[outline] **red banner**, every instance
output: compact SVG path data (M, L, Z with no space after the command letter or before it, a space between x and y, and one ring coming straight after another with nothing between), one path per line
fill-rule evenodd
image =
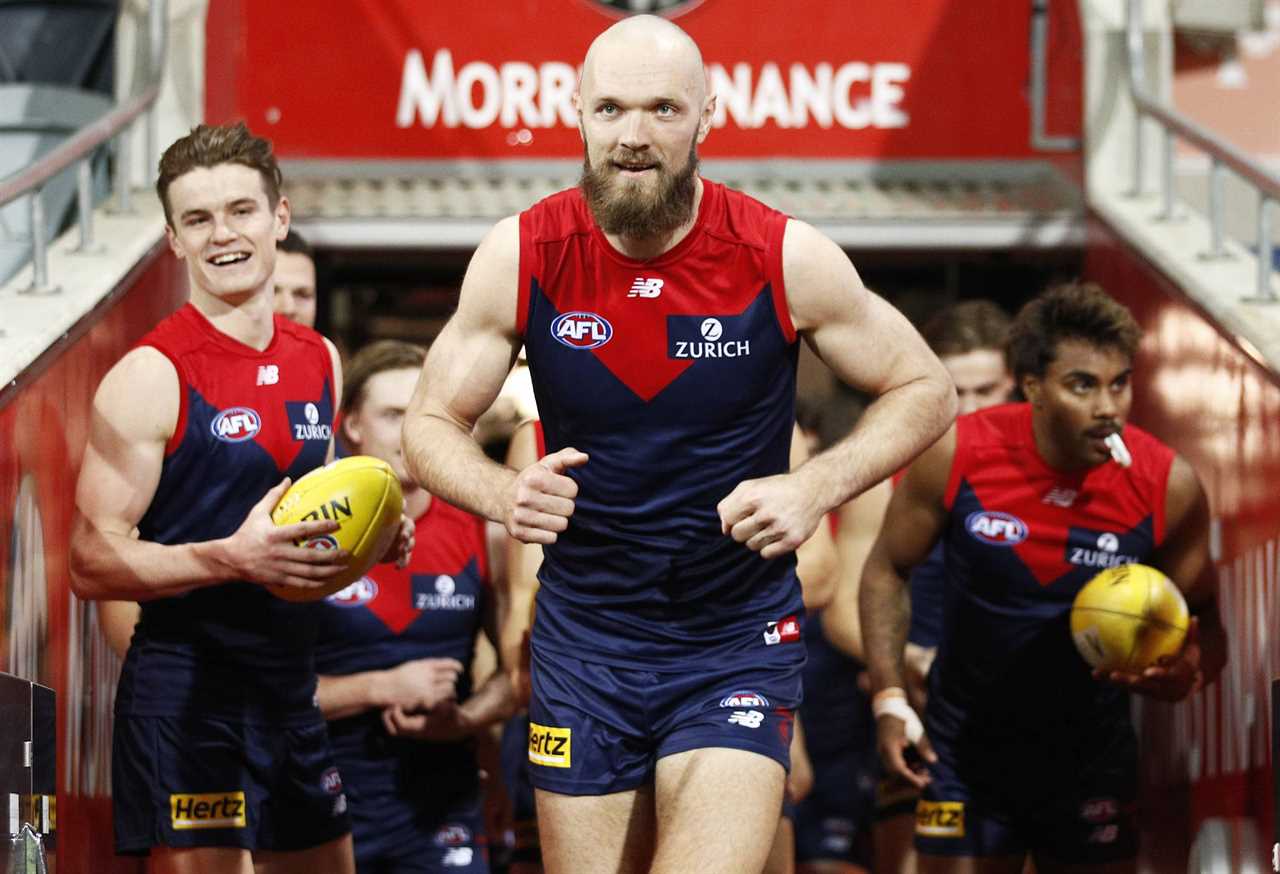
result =
M151 263L134 278L132 287L86 334L61 353L54 364L0 411L0 670L53 687L57 696L57 857L62 870L115 874L141 872L141 861L114 858L110 810L111 711L119 665L97 627L95 608L70 593L67 560L75 484L85 445L92 397L101 376L141 335L186 299L186 277L180 263L160 246Z
M412 0L316 0L301 15L294 4L223 0L210 6L207 35L206 110L211 123L243 118L289 158L415 159L575 157L582 153L571 98L582 57L592 38L617 19L618 11L602 0L525 0L503 3L455 3ZM918 0L907 7L894 3L835 3L823 0L706 0L700 3L657 3L699 42L719 101L716 126L703 149L706 157L947 158L1029 158L1029 4L960 3L953 0ZM1073 2L1051 3L1049 133L1079 135L1081 109L1081 42Z

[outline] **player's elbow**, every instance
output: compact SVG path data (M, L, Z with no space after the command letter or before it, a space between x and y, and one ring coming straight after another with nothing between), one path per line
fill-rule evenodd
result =
M105 587L108 577L107 564L104 560L107 550L102 537L92 523L77 513L73 525L68 554L68 567L71 591L80 600L93 600L110 599L114 595Z

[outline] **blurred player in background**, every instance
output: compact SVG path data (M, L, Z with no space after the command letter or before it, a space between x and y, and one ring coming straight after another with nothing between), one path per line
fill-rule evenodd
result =
M1007 402L1013 390L1013 378L1006 363L1006 343L1010 320L1006 312L991 300L977 299L951 305L935 314L922 328L922 335L947 369L956 387L960 415ZM904 657L908 695L913 706L923 711L928 670L935 655L941 628L946 574L943 540L938 540L924 561L910 571L911 620ZM888 874L913 874L916 868L913 840L919 791L910 782L889 776L880 783L874 837L877 872ZM842 617L857 622L856 613ZM880 530L878 522L871 531Z
M273 872L351 872L353 864L345 800L330 778L335 769L322 716L315 702L315 606L286 602L266 592L263 583L304 588L319 586L343 570L346 552L305 549L294 542L336 529L327 519L277 527L268 515L290 482L325 462L332 448L328 431L341 390L341 368L335 348L319 335L272 315L272 287L277 243L288 231L290 211L270 144L239 126L200 126L170 146L161 157L157 190L164 207L169 248L187 265L191 302L163 321L109 371L98 388L78 490L70 564L75 594L86 599L142 600L142 616L128 650L116 695L112 781L117 851L149 856L152 873L244 874L255 864ZM296 438L294 424L323 423Z
M496 225L468 267L457 312L434 343L404 429L409 468L428 489L506 526L513 537L545 546L532 642L531 751L544 865L552 874L638 871L759 872L771 849L784 793L792 715L799 702L803 605L792 554L815 530L826 512L897 469L938 437L954 413L954 396L944 370L900 313L865 289L844 252L815 230L697 175L697 146L710 131L715 108L699 49L679 27L657 16L634 16L616 23L591 44L576 97L585 149L583 183ZM798 337L803 337L842 379L876 398L852 435L788 474ZM551 454L518 472L486 460L469 432L498 391L523 342ZM735 707L740 693L769 705Z
M349 799L358 874L408 874L412 872L488 872L475 739L514 713L514 699L506 671L498 670L473 694L470 668L478 634L496 639L496 614L483 521L428 494L407 475L400 446L402 420L425 356L424 348L388 339L371 344L352 357L342 419L344 442L356 453L386 460L401 480L407 516L415 521L415 550L407 568L378 565L365 577L324 601L316 656L319 704L327 719L343 787Z
M315 328L317 316L317 274L314 251L308 242L296 231L291 229L279 244L273 281L275 311L290 320L310 328Z
M872 683L880 752L890 771L924 790L917 810L916 843L922 872L1018 873L1029 855L1041 874L1082 870L1135 871L1137 750L1129 715L1128 690L1175 702L1216 678L1226 659L1225 635L1217 615L1216 578L1208 553L1209 502L1191 465L1156 439L1126 422L1132 400L1131 373L1140 331L1129 312L1095 285L1078 283L1053 288L1023 307L1009 331L1010 362L1027 403L998 406L959 419L942 440L913 463L896 489L861 584L862 625ZM1103 567L1134 560L1161 568L1184 593L1195 618L1180 654L1139 674L1091 672L1072 644L1067 618L1076 592ZM931 668L924 729L908 703L902 658L912 611L905 578L941 537L946 545L946 604L938 654ZM1114 458L1106 440L1120 434L1129 451ZM913 766L907 751L916 749L924 764Z
M510 538L508 549L507 595L501 629L502 653L507 664L515 666L511 679L523 706L529 699L528 648L538 587L537 572L543 557L542 546ZM510 722L505 733L503 763L508 792L512 796L515 844L510 874L539 874L542 870L532 786L529 777L529 723L527 713L522 713ZM804 733L797 716L791 745L792 769L788 775L786 798L774 843L764 869L765 874L787 874L795 870L794 807L810 790L814 777L804 745ZM819 611L829 603L834 592L835 552L830 529L820 525L813 537L797 550L797 570L806 611ZM541 422L534 420L523 423L512 436L506 464L514 469L522 469L547 454ZM808 443L799 426L793 433L790 464L795 468L809 458Z

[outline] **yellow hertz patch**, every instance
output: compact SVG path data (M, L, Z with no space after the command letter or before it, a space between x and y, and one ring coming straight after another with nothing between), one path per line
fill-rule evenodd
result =
M952 802L946 801L936 802L921 800L916 807L916 834L924 837L947 838L961 838L965 835L964 812L964 802Z
M200 794L172 794L170 798L172 828L176 830L219 828L244 828L247 824L245 796L243 791Z
M571 764L571 729L545 726L530 722L528 758L530 762L548 767L569 768Z

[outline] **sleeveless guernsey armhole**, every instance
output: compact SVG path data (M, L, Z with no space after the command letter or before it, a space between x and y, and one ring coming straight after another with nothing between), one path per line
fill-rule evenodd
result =
M1157 547L1162 546L1166 540L1167 532L1167 508L1169 479L1171 475L1174 458L1174 453L1162 445L1159 446L1166 451L1156 467L1156 474L1153 478L1153 489L1157 492L1152 503L1154 508L1153 515L1153 535Z
M491 573L489 549L488 522L483 517L471 516L477 532L478 545L477 556L477 565L482 587L491 591L495 588Z
M535 434L537 457L540 459L547 454L546 447L545 436L541 420L534 420L533 425Z
M166 441L164 454L167 458L179 447L182 442L188 422L190 402L189 403L190 384L183 367L179 362L179 358L164 346L152 342L146 344L164 356L174 367L178 385L179 410L176 418L173 435Z
M783 245L788 217L780 212L769 215L766 248L766 268L768 273L775 313L778 323L787 342L793 344L796 340L796 332L789 313L784 277L783 260Z
M518 216L519 238L516 321L515 325L516 335L523 339L528 319L534 256L533 252L532 215L527 209Z
M953 506L962 478L962 472L966 456L968 438L967 429L956 423L956 444L949 472L943 500L943 507L949 511Z

